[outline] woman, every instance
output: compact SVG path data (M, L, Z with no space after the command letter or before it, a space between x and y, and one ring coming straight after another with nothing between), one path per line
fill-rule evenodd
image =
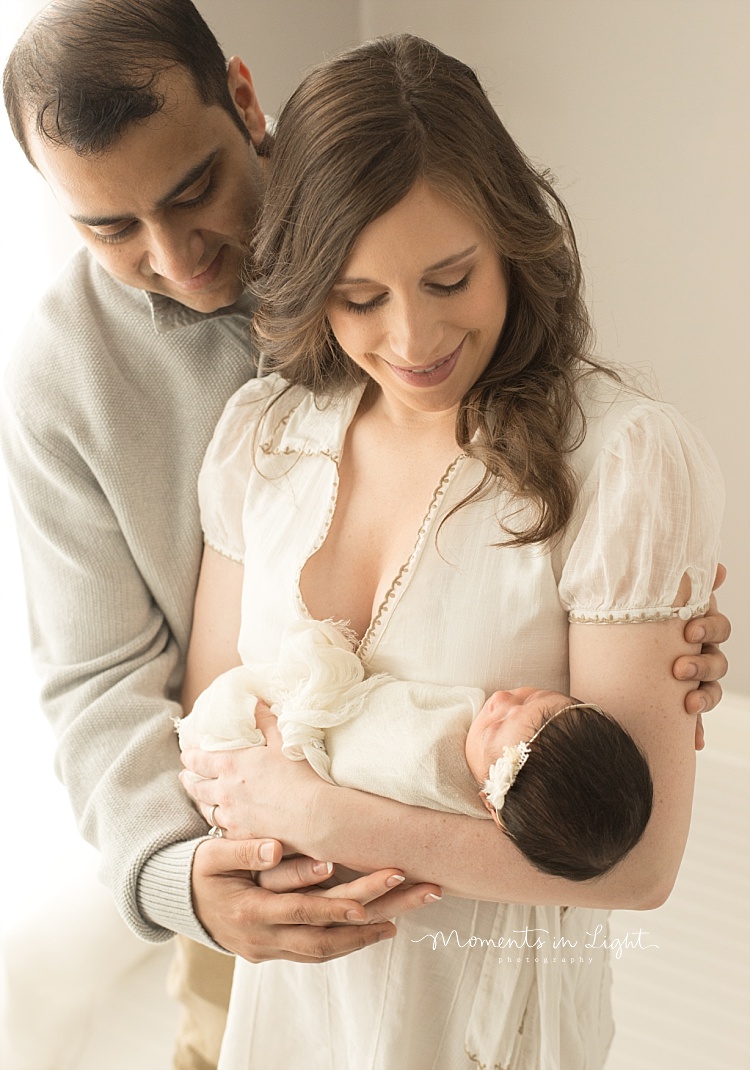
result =
M227 407L204 465L201 494L207 547L199 588L186 684L186 703L239 658L248 663L272 663L285 627L300 617L348 621L366 671L492 690L530 680L602 705L620 720L648 756L655 788L654 813L641 844L604 878L575 884L537 873L489 822L411 809L372 796L328 785L303 764L285 762L266 723L272 746L222 756L189 751L185 764L210 780L191 786L193 796L229 833L277 836L292 850L337 860L359 871L396 864L412 879L436 881L446 898L400 920L396 939L318 967L284 962L238 965L221 1067L327 1068L602 1067L611 1035L603 907L653 907L669 894L685 845L692 797L694 723L682 713L686 685L674 682L668 668L684 649L683 620L706 610L716 563L720 480L701 440L674 411L629 391L591 359L579 263L566 212L544 178L536 174L504 130L471 70L423 41L404 36L370 43L314 70L296 91L279 120L272 178L257 243L259 313L255 327L272 374L243 388Z

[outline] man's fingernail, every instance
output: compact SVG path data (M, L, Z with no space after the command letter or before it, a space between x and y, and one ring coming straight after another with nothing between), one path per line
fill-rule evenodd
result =
M266 841L261 846L259 850L259 855L260 859L266 862L273 861L274 849L275 846L273 841Z
M348 910L345 916L346 920L354 922L362 921L362 914L354 910Z
M432 902L441 900L443 896L432 893L428 893L424 898L424 903L428 904Z
M705 627L698 625L691 630L691 641L698 643L703 642L705 635Z
M707 711L708 704L706 698L700 695L699 715Z
M385 882L387 887L394 887L404 882L405 878L403 875L392 875Z
M312 867L313 871L316 875L329 874L333 871L333 864L329 862L315 862Z
M682 674L683 678L688 679L694 678L697 674L698 671L696 663L689 663Z

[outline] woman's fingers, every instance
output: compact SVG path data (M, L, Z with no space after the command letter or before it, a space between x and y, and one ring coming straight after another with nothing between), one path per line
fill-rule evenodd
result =
M256 706L255 713L256 724L266 738L268 745L281 745L281 736L278 730L276 717L265 702L259 699Z
M316 896L331 898L342 896L358 901L367 907L366 917L369 922L396 917L434 902L441 898L441 888L432 883L406 884L403 875L398 870L386 869L358 878L353 881L323 890L315 890L312 894Z

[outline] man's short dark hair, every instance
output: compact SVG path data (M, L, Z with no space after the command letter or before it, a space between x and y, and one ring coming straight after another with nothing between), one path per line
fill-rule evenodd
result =
M159 88L159 75L177 65L187 70L203 103L224 107L247 140L249 136L228 90L226 59L212 31L190 0L54 0L31 22L14 47L6 65L3 83L5 104L14 135L33 165L27 134L33 129L47 141L68 147L81 156L106 152L130 124L149 118L164 106L165 99Z

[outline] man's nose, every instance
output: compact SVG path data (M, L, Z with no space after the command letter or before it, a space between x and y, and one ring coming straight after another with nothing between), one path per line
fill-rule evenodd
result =
M160 227L151 229L146 255L149 271L172 282L183 283L188 281L207 267L202 261L205 250L205 244L197 230L183 230L177 227Z

